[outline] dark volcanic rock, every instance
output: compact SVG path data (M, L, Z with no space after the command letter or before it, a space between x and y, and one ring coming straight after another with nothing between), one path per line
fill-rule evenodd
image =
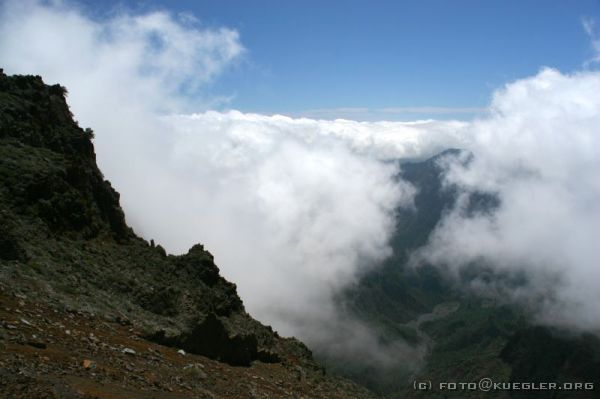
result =
M9 261L27 261L27 256L25 251L20 244L16 235L10 229L10 221L0 213L0 260Z
M222 321L213 313L211 313L199 321L187 332L174 336L167 336L164 330L158 332L147 338L162 344L181 348L188 352L203 355L213 359L222 361L235 366L248 366L254 360L262 360L268 359L263 352L262 359L258 357L258 341L256 335L252 334L240 334L232 335Z
M131 233L119 204L119 195L103 177L96 164L96 158L90 134L78 126L73 120L65 99L66 89L58 85L46 86L39 76L17 76L9 77L0 73L0 138L10 153L0 158L3 167L0 175L14 202L45 221L52 231L76 232L86 237L95 237L106 225L117 239L126 239Z

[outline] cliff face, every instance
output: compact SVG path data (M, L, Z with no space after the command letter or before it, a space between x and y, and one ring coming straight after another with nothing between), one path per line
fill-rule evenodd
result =
M39 76L7 76L0 71L0 291L3 320L0 339L5 350L0 353L0 361L5 368L20 367L30 370L27 385L33 388L22 397L41 395L35 386L56 390L29 359L30 355L51 364L74 334L63 329L44 340L44 335L54 324L63 325L79 318L93 336L102 335L102 330L126 331L127 339L145 343L150 350L167 352L181 349L216 368L225 379L214 378L187 384L190 389L215 397L260 397L261 389L279 398L274 392L312 392L311 397L370 397L367 392L346 382L326 378L322 369L313 361L309 350L297 340L279 337L276 332L253 319L247 314L233 284L222 278L211 254L198 244L181 256L167 255L163 249L139 237L127 226L117 193L103 177L96 164L91 129L81 129L73 119L65 99L66 89L58 85L46 86ZM253 368L269 364L280 379L281 385L263 384L265 377L253 379L238 375L227 383L227 372L242 366ZM42 368L63 385L73 384L57 359L56 368ZM0 385L19 397L19 390L11 391L20 382L13 374L0 373ZM154 391L168 396L182 386L160 381L149 383ZM96 364L102 364L102 355L84 346L79 355ZM116 368L106 372L106 379L127 379L133 372ZM35 339L30 337L33 321L19 321L24 313L32 318L42 315ZM183 372L175 365L164 374ZM102 376L103 368L98 365L93 377ZM84 397L87 391L77 388L74 395ZM121 397L135 397L137 390ZM126 351L113 356L128 356Z

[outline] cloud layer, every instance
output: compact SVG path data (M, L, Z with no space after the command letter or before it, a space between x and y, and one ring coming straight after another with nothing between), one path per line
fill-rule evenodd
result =
M499 271L525 271L532 281L526 292L511 292L518 298L528 300L544 292L540 318L546 322L561 325L565 324L591 329L600 329L600 292L597 287L600 280L600 248L597 244L600 236L600 177L600 73L594 71L565 75L553 69L544 69L536 76L511 83L495 93L491 108L492 117L475 122L470 128L471 140L468 148L474 155L474 160L465 167L455 163L448 168L447 183L457 185L466 192L482 191L496 194L502 203L495 213L467 217L461 204L439 226L425 254L434 263L446 263L458 268L473 262L484 262L493 266Z
M468 165L448 164L446 183L458 186L464 193L482 191L497 194L502 204L493 214L467 215L461 202L444 218L420 256L458 271L472 262L484 262L499 271L525 271L532 281L527 290L509 291L510 296L523 301L545 297L538 317L545 322L595 329L600 327L599 261L600 199L600 72L590 71L568 75L546 68L535 76L511 83L496 92L487 115L473 122L444 121L382 122L331 121L206 110L214 101L202 94L211 81L241 58L245 52L236 31L225 28L203 28L198 22L161 12L138 15L122 12L102 20L93 19L77 8L62 2L51 3L4 1L0 19L0 56L8 73L36 73L68 87L72 109L82 125L95 128L99 165L121 193L129 222L147 238L154 238L173 253L185 252L193 243L202 242L214 253L224 275L235 282L250 312L286 334L295 334L317 346L359 349L360 360L389 364L396 352L411 353L404 346L382 347L367 328L337 312L331 296L390 253L387 242L394 224L394 209L411 206L415 188L394 179L397 169L390 160L425 158L450 147L470 150L475 158ZM342 337L329 331L353 331Z
M73 112L82 125L94 127L99 165L119 191L130 224L148 239L153 238L174 253L185 252L193 243L202 242L213 252L224 276L238 284L238 289L250 313L288 335L296 335L319 347L344 347L346 354L360 352L361 362L387 363L403 361L393 354L406 348L398 343L384 349L369 329L335 310L332 295L391 252L386 242L394 225L394 210L400 206L411 206L414 188L394 181L398 166L386 160L402 157L417 157L460 144L459 132L467 125L461 122L367 123L341 120L327 121L205 110L211 99L202 96L203 88L245 53L236 31L224 28L208 29L161 11L141 15L119 12L107 19L95 20L68 3L6 2L2 4L0 23L0 55L7 73L41 74L48 83L59 82L67 87Z

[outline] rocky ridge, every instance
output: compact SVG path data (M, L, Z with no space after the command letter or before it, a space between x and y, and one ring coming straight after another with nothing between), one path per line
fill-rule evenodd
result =
M193 246L186 255L179 256L167 255L164 249L139 237L127 226L117 193L96 166L92 129L82 129L73 119L66 101L66 89L60 85L46 86L39 76L7 76L0 70L0 343L0 395L13 398L58 397L137 398L221 397L228 398L289 397L370 398L370 392L344 380L332 378L314 361L308 348L294 338L284 338L248 315L234 285L221 277L211 254L200 245Z

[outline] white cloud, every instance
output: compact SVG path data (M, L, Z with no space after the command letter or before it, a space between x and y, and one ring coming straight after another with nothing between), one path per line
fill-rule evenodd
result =
M449 170L446 182L459 186L467 192L484 191L497 194L502 204L495 213L467 217L460 205L442 221L424 255L432 262L449 264L458 268L472 262L486 262L500 271L524 270L533 282L528 292L511 292L521 299L530 300L542 292L549 293L552 299L543 304L538 315L545 322L561 325L572 325L590 329L600 329L600 292L597 288L600 278L600 248L597 244L600 236L600 130L600 72L589 72L566 75L551 69L544 69L536 76L515 82L496 92L491 107L492 116L474 123L471 128L472 140L468 147L475 159L465 167L455 163Z
M584 17L586 18L582 18L582 25L584 29L590 40L593 53L592 58L585 63L587 64L600 62L600 37L598 33L596 24L596 20L588 17Z
M308 110L298 113L299 116L320 119L337 119L342 118L347 119L367 121L396 120L401 117L404 121L408 118L422 117L433 118L454 119L459 115L463 118L471 119L475 116L482 116L487 110L487 108L479 107L451 107L429 106L415 106L411 107L395 107L377 108L355 107L325 108Z
M458 132L467 125L459 122L365 123L344 120L328 121L228 112L203 111L200 102L188 103L190 90L199 90L244 53L236 32L227 28L201 29L187 18L181 20L163 11L140 15L121 12L106 20L94 20L68 3L14 2L3 3L0 25L0 53L7 73L41 74L47 82L59 82L69 88L69 102L77 119L95 130L99 165L120 193L129 222L146 237L155 239L173 253L185 252L193 243L202 242L213 252L224 276L235 282L250 313L286 334L295 334L315 345L336 342L346 348L362 348L361 359L370 356L374 362L399 361L387 347L386 355L368 329L336 313L331 297L365 269L389 254L387 240L394 225L393 212L399 206L411 206L414 191L410 186L393 181L398 168L385 160L400 157L419 157L460 143ZM341 326L352 327L354 334L345 334ZM194 106L203 112L188 113Z

